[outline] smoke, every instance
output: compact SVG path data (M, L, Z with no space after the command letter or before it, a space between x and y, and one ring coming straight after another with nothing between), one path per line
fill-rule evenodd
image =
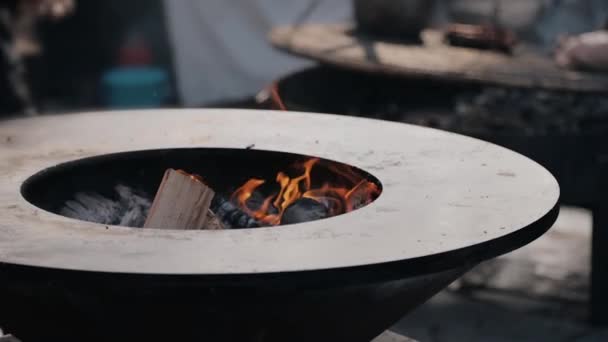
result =
M71 218L104 224L125 226L132 227L143 227L146 218L151 205L151 201L147 195L124 185L117 185L114 189L116 195L115 199L107 198L97 193L87 192L76 193L74 199L66 201L65 205L60 209L60 214Z

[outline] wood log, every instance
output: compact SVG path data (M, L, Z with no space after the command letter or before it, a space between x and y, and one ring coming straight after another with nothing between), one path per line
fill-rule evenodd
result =
M200 178L186 173L180 170L168 169L165 173L147 217L144 228L181 229L223 229L222 224L209 209L212 200L215 194L214 191L204 184Z

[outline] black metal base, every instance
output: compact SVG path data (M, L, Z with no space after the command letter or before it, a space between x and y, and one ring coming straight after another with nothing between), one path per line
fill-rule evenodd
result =
M608 326L608 261L608 202L593 209L592 268L590 306L591 323L600 326Z
M395 333L389 330L387 330L382 334L374 339L372 342L418 342L414 340L400 334ZM22 342L17 337L10 335L0 336L0 342ZM119 339L114 339L115 341Z
M228 286L214 286L199 280L196 276L186 277L119 275L115 274L50 272L41 277L35 269L12 271L1 267L0 272L0 322L5 330L26 342L61 341L65 342L126 341L240 341L244 342L305 341L352 341L369 342L411 310L422 303L462 274L466 268L396 281L343 287L325 288L321 284L312 287L299 284L274 284L238 283Z

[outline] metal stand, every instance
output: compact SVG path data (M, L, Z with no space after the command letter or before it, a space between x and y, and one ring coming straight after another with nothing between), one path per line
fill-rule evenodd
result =
M607 311L608 305L608 215L608 203L604 203L593 209L593 227L592 250L592 268L591 281L590 312L592 324L604 326L608 325L608 315Z

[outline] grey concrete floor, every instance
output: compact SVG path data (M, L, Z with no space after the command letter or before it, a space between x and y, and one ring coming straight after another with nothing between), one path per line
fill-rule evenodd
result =
M586 318L590 269L589 265L592 216L587 210L564 206L554 227L542 237L523 248L479 266L394 326L393 330L423 342L468 341L500 342L505 341L544 341L583 342L608 341L608 329L592 328L585 322Z

